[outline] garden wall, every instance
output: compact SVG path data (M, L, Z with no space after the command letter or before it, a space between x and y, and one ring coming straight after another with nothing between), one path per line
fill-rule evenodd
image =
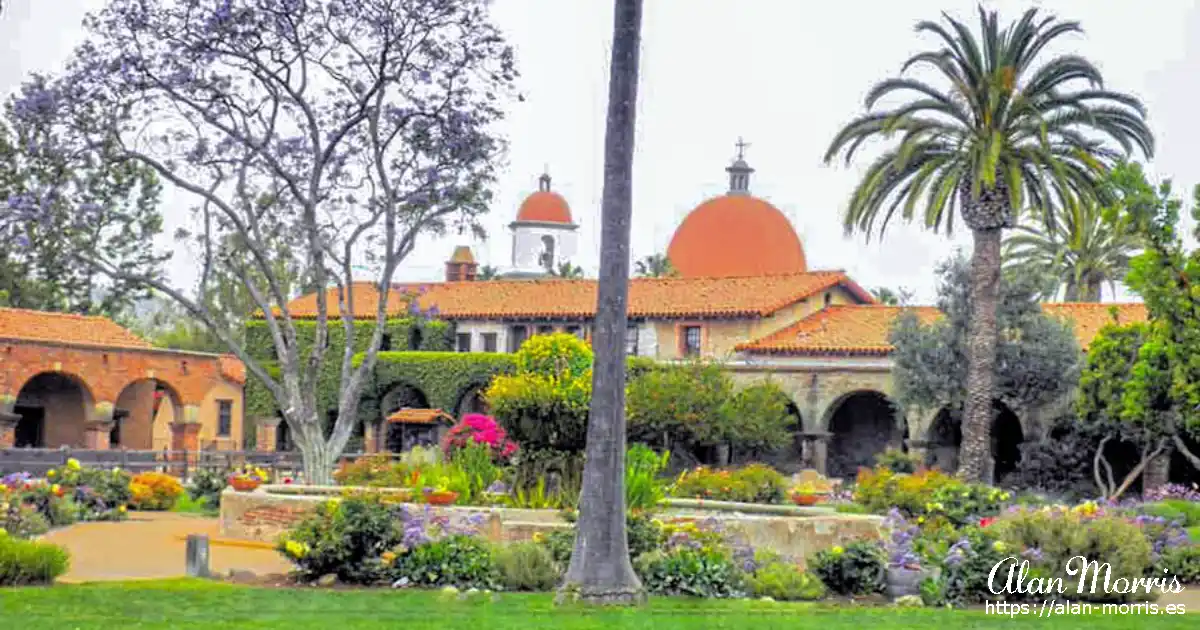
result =
M868 515L839 514L824 510L795 511L795 515L769 514L747 514L728 510L730 504L722 504L724 509L717 511L693 507L667 508L661 518L697 520L714 519L728 531L740 532L752 546L771 550L800 561L819 550L861 539L876 539L880 537L881 517ZM291 486L265 488L252 492L237 492L228 488L222 495L219 532L225 537L271 543L321 502L338 498L331 495L348 489L319 487L312 490L323 494L299 494L302 488ZM528 540L536 533L544 533L569 527L556 510L453 506L435 509L462 516L480 513L487 515L484 533L488 539L497 542ZM414 504L413 509L424 509L422 505ZM763 506L746 506L750 509Z

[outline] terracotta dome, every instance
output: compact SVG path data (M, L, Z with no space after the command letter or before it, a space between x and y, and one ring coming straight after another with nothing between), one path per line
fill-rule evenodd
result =
M667 256L680 275L687 277L705 276L716 277L774 275L800 273L807 271L805 254L800 240L791 223L782 212L764 200L745 194L729 194L705 201L691 212L677 228L667 250Z
M569 207L565 199L560 195L551 191L537 191L527 197L520 207L517 216L517 221L530 221L560 223L571 224L572 220Z
M551 178L547 172L539 177L538 190L527 197L518 209L517 221L547 222L552 223L573 224L569 206L564 198L551 190Z

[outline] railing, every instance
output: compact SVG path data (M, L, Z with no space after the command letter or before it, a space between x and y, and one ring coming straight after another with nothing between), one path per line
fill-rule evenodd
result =
M0 475L18 472L27 472L40 477L53 468L65 465L72 457L85 467L98 468L119 468L134 474L151 471L170 473L188 481L200 470L210 470L222 472L249 464L269 471L275 477L294 475L302 469L302 461L299 453L287 452L188 450L131 450L127 449L89 450L65 447L56 449L34 448L18 448L0 449Z

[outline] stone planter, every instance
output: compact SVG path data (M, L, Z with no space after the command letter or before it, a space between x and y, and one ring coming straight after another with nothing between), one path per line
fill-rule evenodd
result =
M923 569L919 568L913 569L897 566L889 566L887 570L887 594L889 598L894 600L904 596L920 594L919 586L921 582L929 574Z

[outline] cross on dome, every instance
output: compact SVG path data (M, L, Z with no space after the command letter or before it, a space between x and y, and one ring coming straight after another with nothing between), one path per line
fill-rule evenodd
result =
M729 174L730 178L729 194L749 195L749 177L753 170L744 159L744 152L749 143L745 142L743 138L739 136L735 146L737 149L737 156L734 161L726 170Z

